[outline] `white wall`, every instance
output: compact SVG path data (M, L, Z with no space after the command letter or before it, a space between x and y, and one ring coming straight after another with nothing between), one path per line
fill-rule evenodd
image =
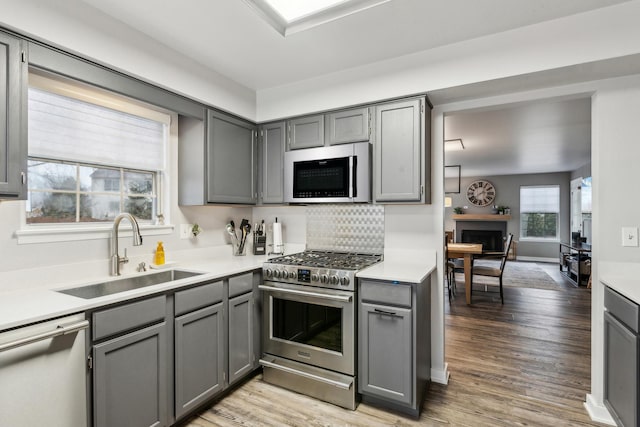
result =
M640 14L640 1L636 0L609 7L504 32L417 53L278 87L257 91L258 120L262 121L383 99L496 79L633 54L640 52L640 27L637 23L637 18ZM425 17L426 26L430 17Z
M255 92L234 82L230 79L208 69L178 52L169 48L107 16L80 0L69 0L45 2L37 0L0 0L0 25L58 46L142 79L173 91L252 120L256 119L256 101Z
M593 228L593 256L598 262L593 266L592 311L592 340L591 344L592 382L591 398L597 403L603 402L603 287L599 280L599 263L605 261L617 261L637 264L640 260L640 247L621 247L621 228L625 226L640 226L640 200L631 190L638 176L637 162L640 157L640 144L636 143L640 130L640 75L631 77L601 82L600 87L593 98L592 122Z

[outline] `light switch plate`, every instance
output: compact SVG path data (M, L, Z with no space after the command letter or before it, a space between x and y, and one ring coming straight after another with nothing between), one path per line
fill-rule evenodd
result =
M622 227L622 246L633 247L639 247L638 236L638 227Z
M193 225L191 224L180 224L180 239L188 239L192 237L192 230L191 232Z

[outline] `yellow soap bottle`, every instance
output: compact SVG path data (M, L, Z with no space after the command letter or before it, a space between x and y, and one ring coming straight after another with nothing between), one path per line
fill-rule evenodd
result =
M165 264L165 254L162 241L159 241L155 252L154 263L157 265L161 265Z

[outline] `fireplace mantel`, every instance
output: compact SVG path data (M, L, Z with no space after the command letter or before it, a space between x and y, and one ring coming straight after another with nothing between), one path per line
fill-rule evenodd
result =
M453 221L508 221L511 219L511 215L489 214L453 214Z

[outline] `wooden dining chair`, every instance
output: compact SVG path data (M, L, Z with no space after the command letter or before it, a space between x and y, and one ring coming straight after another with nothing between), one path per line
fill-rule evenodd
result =
M503 288L503 276L504 270L508 257L509 251L513 238L513 234L509 233L506 241L504 245L504 249L500 258L500 264L499 268L484 266L473 266L472 270L471 285L471 296L473 293L473 277L477 275L478 276L494 277L499 279L499 287L501 302L504 305ZM490 255L495 257L495 253ZM478 258L482 258L481 254ZM475 261L476 256L474 256Z

